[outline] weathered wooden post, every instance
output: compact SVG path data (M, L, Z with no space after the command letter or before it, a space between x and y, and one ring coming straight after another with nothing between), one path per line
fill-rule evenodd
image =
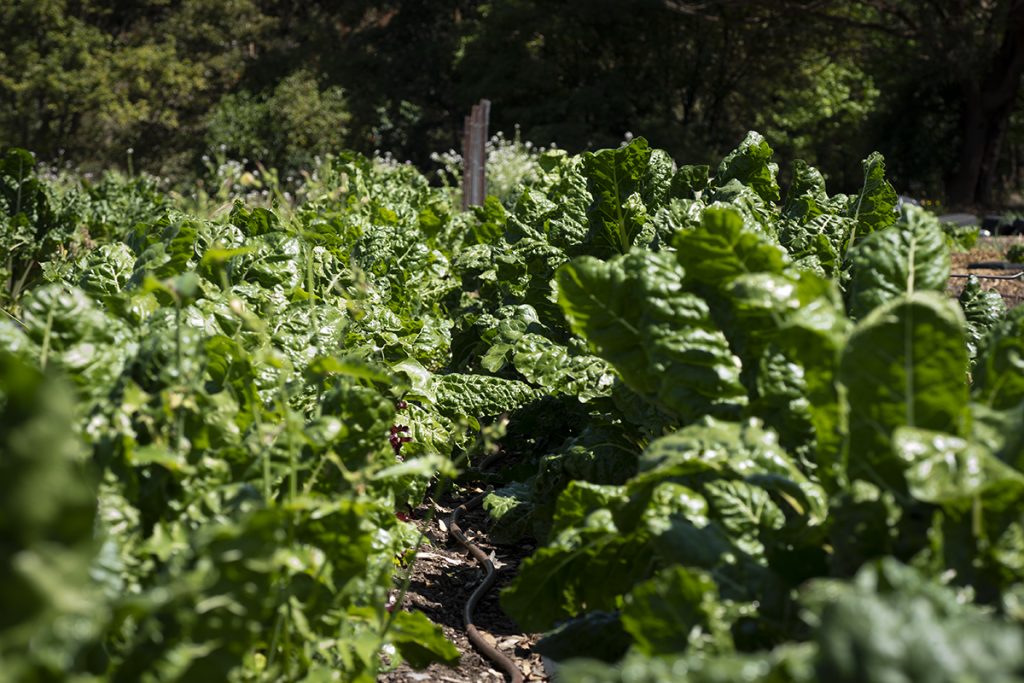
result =
M463 149L463 174L462 187L463 191L462 206L463 210L482 204L486 195L486 143L488 136L490 101L483 98L478 104L473 106L470 115L466 116L464 122Z

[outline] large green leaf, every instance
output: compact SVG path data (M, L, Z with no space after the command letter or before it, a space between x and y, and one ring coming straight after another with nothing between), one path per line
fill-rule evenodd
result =
M615 608L619 597L645 576L652 552L645 534L620 534L608 509L599 509L589 514L582 526L565 530L550 544L538 550L524 561L511 585L502 592L501 601L503 607L523 629L535 631L549 629L560 620L577 615L586 610Z
M849 420L848 465L850 476L865 479L887 487L902 488L902 468L892 455L892 434L898 427L908 426L960 435L964 429L967 389L965 379L967 355L962 314L955 303L934 292L918 292L893 300L875 309L856 326L842 355L839 378L846 387L850 410Z
M600 508L618 509L628 501L622 486L612 485L600 485L581 480L572 480L559 496L552 523L551 532L557 534L572 527L583 524L590 513Z
M840 309L821 297L791 316L773 337L771 349L777 349L794 381L789 386L800 385L800 396L787 396L787 391L775 393L768 374L759 374L758 405L752 406L755 411L780 407L780 398L787 402L794 399L801 408L805 405L814 433L813 456L803 452L808 443L799 443L800 435L793 433L788 424L789 415L776 415L782 419L771 419L771 414L756 412L780 433L783 444L801 455L812 459L819 479L831 487L840 477L842 443L846 433L848 404L841 395L838 380L840 353L846 341L850 325Z
M737 276L723 289L724 301L714 314L729 340L732 347L746 365L756 363L767 346L785 334L793 319L810 320L827 316L833 324L835 333L840 336L846 323L840 311L841 304L838 292L833 283L809 272L793 270L784 274L754 273Z
M514 213L508 218L506 236L508 242L514 243L525 237L545 240L551 244L575 253L586 245L588 233L587 211L593 200L582 172L583 160L579 156L570 157L562 150L551 150L541 158L540 165L543 172L536 184L523 192L517 200Z
M852 219L830 214L822 214L804 225L789 222L783 224L780 233L780 241L787 249L798 266L805 269L814 271L831 278L838 274L842 266L842 245L846 243L853 227Z
M583 402L597 397L610 395L614 377L608 362L588 354L579 355L571 353L568 348L557 344L540 335L526 334L514 346L514 366L529 382L537 385L550 395L565 394L578 397Z
M937 683L952 683L968 681L1019 681L1024 665L1024 634L1019 627L1006 623L967 601L959 599L952 589L932 582L913 569L903 566L891 558L860 570L853 583L824 582L812 586L805 594L816 623L814 638L819 647L816 668L816 680L849 683L868 681L933 681Z
M841 267L847 244L857 220L841 214L840 209L847 199L842 196L829 198L826 191L824 178L818 170L797 159L793 166L793 178L782 213L783 220L778 231L780 241L787 249L795 261L803 267L818 271L833 278Z
M610 395L614 379L614 374L609 364L602 359L587 353L576 343L573 349L551 340L550 333L528 332L524 330L540 327L536 315L529 306L518 307L530 311L529 319L513 319L500 322L496 331L488 330L483 334L488 337L495 334L495 341L481 360L481 364L487 371L498 372L510 361L512 365L528 382L537 386L552 396L564 394L577 397L582 401L589 401L597 397Z
M523 382L482 375L460 374L434 376L432 390L436 395L438 408L447 413L475 418L496 416L523 406L538 398L541 393Z
M583 154L583 169L593 201L587 212L589 223L589 234L595 255L606 257L615 254L623 254L629 251L648 219L648 210L643 201L644 180L653 152L644 138L636 138L625 147Z
M822 214L825 209L824 205L828 200L824 178L820 171L797 158L793 164L792 170L793 178L788 190L783 212L785 217L799 223L805 223Z
M650 579L637 585L624 599L622 614L622 625L635 640L637 649L647 655L669 655L688 649L718 651L732 649L732 639L728 629L729 625L723 618L724 610L718 599L717 588L710 575L702 571L675 566L666 568Z
M700 227L695 230L680 232L674 243L679 261L685 268L687 281L712 287L722 287L738 276L751 273L782 273L790 262L784 249L767 237L747 227L739 213L731 208L709 208L704 211Z
M1006 309L1005 302L997 290L983 290L977 277L971 275L958 299L965 316L968 348L972 364L975 360L982 340L990 328L1005 316Z
M706 165L683 165L673 175L670 187L670 194L671 198L696 199L708 187L710 167Z
M55 283L34 288L23 300L23 319L26 334L40 347L40 360L45 365L53 364L66 372L79 388L81 395L100 399L111 389L136 348L136 330L130 328L116 318L110 317L79 288Z
M950 274L950 255L937 220L923 210L910 206L905 209L904 220L889 228L874 232L858 243L849 253L852 279L848 291L850 313L853 318L862 318L877 306L903 295L925 290L944 291Z
M422 612L411 612L401 611L395 617L388 634L388 639L394 644L401 655L413 668L424 668L431 663L440 662L450 665L456 664L460 658L460 651L444 635L440 626L431 622Z
M909 491L918 500L936 504L960 503L969 508L991 492L1001 496L1012 488L1018 500L1024 493L1024 474L998 459L981 444L943 433L910 428L899 428L894 435L894 448L897 455L906 463L907 469L905 474Z
M676 239L677 257L686 269L686 284L701 292L711 288L712 315L729 340L730 346L741 358L744 368L744 380L755 403L750 409L779 429L788 447L808 452L817 448L816 460L827 470L834 470L842 424L841 405L833 383L839 354L849 323L841 309L841 302L835 284L814 274L793 268L785 252L776 242L746 225L739 214L731 209L705 209L701 227L681 233ZM770 347L775 361L767 363L765 354ZM791 376L783 380L780 370Z
M777 202L780 198L780 192L777 180L778 165L770 161L774 152L760 134L750 130L740 145L723 159L718 168L714 181L716 185L723 186L730 180L735 179L750 187L766 202Z
M123 243L114 243L100 246L82 259L82 272L79 284L84 291L97 298L118 293L126 288L132 275L135 258L128 246Z
M856 231L851 235L850 247L854 246L856 240L894 223L898 217L896 211L898 197L894 189L885 178L885 165L883 156L875 151L863 161L864 181L860 192L850 198L846 214L857 221Z
M1024 305L1011 310L1002 321L994 323L982 340L975 370L973 392L976 398L994 408L1001 409L1011 408L1024 401Z
M712 323L708 306L704 301L682 289L683 272L668 253L633 252L605 262L589 257L579 258L556 272L559 302L573 331L585 338L597 354L612 364L628 386L646 399L682 420L689 421L705 414L728 414L744 403L745 397L738 380L740 364L730 351L724 337Z
M702 492L705 485L718 480L742 480L769 493L774 504L802 525L819 525L824 522L827 511L827 499L822 489L802 473L792 458L779 446L777 436L755 420L739 423L706 418L699 422L651 442L640 459L640 473L629 482L627 487L632 495L647 491L666 481L679 482ZM746 497L751 503L748 508L767 505L767 501L758 493L731 492L726 485L709 495L736 512L736 524L742 524L739 498ZM764 510L752 516L753 524L744 529L760 528L763 521L765 529L777 528L781 523L776 510ZM691 508L690 518L697 520L715 511L696 514L696 508Z
M300 260L302 249L301 242L293 235L280 231L274 231L251 239L247 244L252 249L235 257L232 270L239 279L256 283L265 288L283 287L287 291L299 286L303 279L305 269Z
M82 289L49 283L32 290L23 301L22 321L26 332L36 343L47 346L50 352L62 352L83 341L97 342L106 338L111 322Z

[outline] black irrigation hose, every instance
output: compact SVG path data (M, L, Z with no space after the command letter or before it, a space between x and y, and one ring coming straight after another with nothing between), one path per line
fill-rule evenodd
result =
M524 683L524 678L522 673L514 662L506 655L484 639L473 622L473 614L477 604L482 597L493 585L497 578L493 563L485 553L465 536L458 524L460 514L480 505L491 489L488 489L455 508L450 517L448 527L451 534L485 570L485 577L468 599L463 610L463 619L468 639L481 653L495 664L508 676L511 683Z
M989 261L987 262L976 262L968 264L968 269L981 269L1004 270L1024 270L1024 264L1006 261Z
M1024 270L1013 275L979 275L973 274L969 275L965 274L952 274L948 277L959 279L966 279L970 277L975 277L981 279L1008 280L1015 280L1024 279Z

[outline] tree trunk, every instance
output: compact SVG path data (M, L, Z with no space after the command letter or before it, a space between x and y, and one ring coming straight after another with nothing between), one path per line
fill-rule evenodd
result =
M986 133L986 144L982 159L977 188L976 197L977 202L983 205L992 205L996 198L995 193L998 169L1003 140L1008 126L1016 96L992 114Z
M951 205L961 207L992 202L1002 139L1020 88L1021 78L1024 73L1024 0L1012 0L1000 46L994 55L985 74L979 74L980 78L963 83L961 90L964 96L964 105L961 123L961 138L957 164L948 187L948 198Z

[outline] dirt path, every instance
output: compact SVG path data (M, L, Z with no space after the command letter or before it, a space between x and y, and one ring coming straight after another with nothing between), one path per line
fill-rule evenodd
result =
M462 620L463 605L482 578L483 572L448 532L445 522L455 507L474 495L472 490L465 494L445 499L435 507L434 519L427 523L427 505L415 509L411 521L426 532L426 541L420 551L402 608L421 611L441 628L463 655L456 668L434 665L422 671L416 671L405 665L377 677L380 683L439 682L452 683L501 682L506 678L474 649L465 635ZM475 615L475 624L489 642L493 640L497 647L516 662L527 681L548 681L540 656L530 650L539 638L539 634L526 634L501 610L498 601L498 592L511 581L520 562L534 550L534 544L526 542L511 546L497 546L489 542L484 532L486 513L478 508L462 515L460 524L469 539L493 557L498 578L495 587L481 600Z

